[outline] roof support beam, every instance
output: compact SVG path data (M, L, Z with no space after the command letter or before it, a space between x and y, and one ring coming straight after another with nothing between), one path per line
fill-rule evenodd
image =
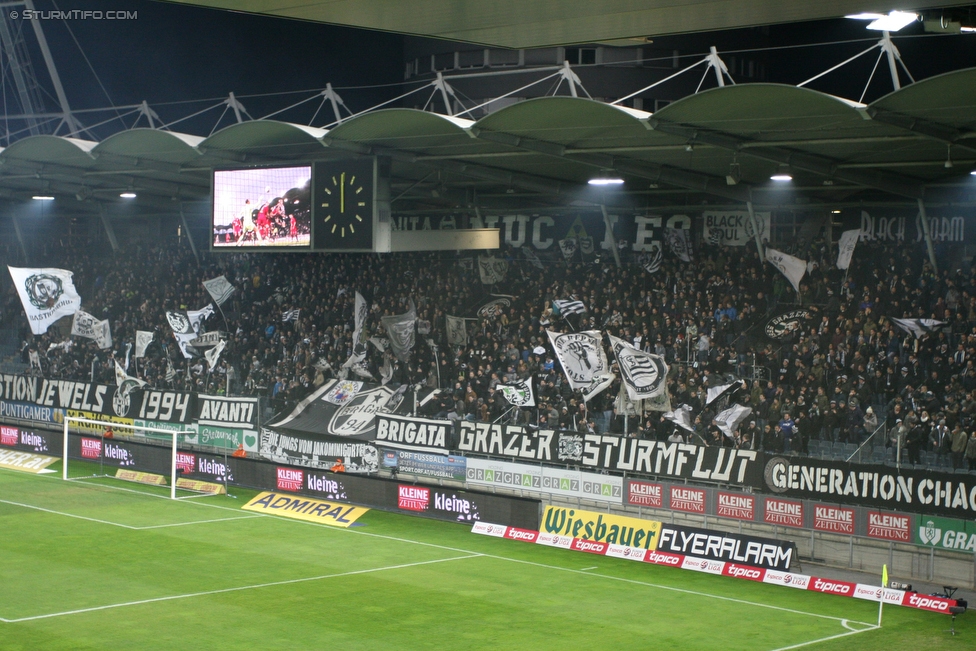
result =
M724 179L719 179L698 173L642 161L622 160L606 154L568 155L564 146L544 141L524 138L504 132L497 132L474 128L469 131L479 139L502 143L516 148L567 160L600 169L613 169L623 174L704 192L717 196L744 202L749 200L749 189L745 186L728 186Z
M924 195L923 185L914 180L901 176L879 171L874 172L844 169L838 168L838 162L824 157L777 148L764 148L757 146L755 142L723 133L665 121L655 118L650 118L647 125L654 130L685 138L691 142L699 142L768 161L786 165L817 174L829 179L837 179L880 190L899 196L918 199Z
M869 106L866 111L872 120L897 127L947 144L967 149L976 152L976 142L971 144L962 141L967 138L976 137L976 133L960 130L945 124L878 108Z

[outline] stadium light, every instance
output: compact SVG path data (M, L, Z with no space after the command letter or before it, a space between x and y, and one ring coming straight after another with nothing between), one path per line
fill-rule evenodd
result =
M869 12L844 16L849 19L866 20L873 21L867 25L867 29L879 31L896 32L919 19L919 15L913 12L907 12L894 10L886 14L873 13Z
M975 169L970 172L970 175L975 176L976 176L976 169Z
M770 176L770 180L778 182L788 182L793 180L792 176L786 169L782 169Z
M36 195L31 198L36 201L53 201L55 198L52 196L40 195Z
M600 186L619 185L624 183L624 180L620 178L602 177L592 178L588 180L588 185Z
M129 199L133 199L137 197L136 193L132 192L124 192L119 195L121 197L119 198Z

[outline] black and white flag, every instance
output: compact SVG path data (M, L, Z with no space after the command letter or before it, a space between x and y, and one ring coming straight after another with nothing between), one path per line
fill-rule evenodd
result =
M468 341L466 327L466 323L464 318L446 315L446 328L448 344L454 346L466 346Z
M672 421L678 426L690 432L694 432L694 427L692 419L692 408L688 405L684 404L679 406L676 410L664 414L665 419Z
M497 294L493 293L477 298L466 306L463 313L466 318L488 319L500 316L502 312L508 309L512 304L515 297L510 295Z
M540 270L544 270L544 266L541 260L538 256L532 249L532 247L528 246L523 246L521 249L524 255L531 265Z
M645 399L643 402L643 407L645 412L657 411L660 412L671 412L672 408L668 392L666 390L654 398Z
M919 338L926 334L937 331L946 322L932 319L911 319L889 318L893 323L905 331L913 334L915 338Z
M581 314L586 312L586 307L582 301L570 298L572 299L554 300L553 304L554 311L564 317L571 314Z
M478 256L478 263L479 272L482 283L488 285L496 284L504 281L507 274L508 266L508 262L503 259L498 259L493 256Z
M136 334L135 355L136 359L145 357L146 349L153 340L154 336L154 333L150 331L143 331L137 330Z
M298 308L287 310L282 312L282 321L285 322L298 321L300 314L300 309Z
M584 402L588 402L593 398L611 386L616 377L613 373L608 372L595 375L588 385L580 390L581 391Z
M656 274L660 269L662 262L663 253L661 247L655 247L651 250L642 252L638 258L638 262L643 269L650 274Z
M558 245L565 260L570 260L576 252L578 248L577 240L570 238L558 240Z
M691 244L688 240L686 230L679 228L665 228L665 238L670 250L676 257L684 262L691 262L692 258Z
M141 388L147 385L147 382L138 378L128 375L116 359L115 364L115 374L117 385L126 394L135 389Z
M736 381L730 383L707 388L706 406L723 396L734 391L742 386L740 381Z
M734 438L734 433L739 426L752 412L752 408L734 404L727 409L715 416L714 420L719 429L729 438Z
M594 380L609 373L609 366L606 355L603 349L601 333L595 330L575 333L560 333L547 330L547 334L570 385L574 389L586 389L591 386Z
M858 242L861 233L861 229L846 230L842 233L838 243L838 256L836 265L838 269L845 270L849 268L853 253Z
M204 356L208 364L211 373L217 365L220 355L226 346L226 341L220 340L218 343L204 352Z
M169 382L173 381L176 377L176 371L171 361L168 357L166 360L167 365L167 369L164 377L165 381Z
M639 350L623 340L608 334L612 349L616 358L623 383L631 400L637 401L655 397L666 391L666 383L668 371L668 367L661 356Z
M63 317L75 314L81 308L81 299L76 290L73 281L73 272L55 268L18 268L7 266L23 306L33 334L38 335L46 333L50 325Z
M526 380L521 381L508 385L498 384L497 388L508 402L515 407L532 407L536 406L532 385L531 377Z
M204 309L193 311L172 311L166 312L167 320L173 332L183 356L188 359L198 352L188 343L201 333L203 321L214 313L213 305L207 305Z
M236 289L227 279L224 275L208 280L203 281L203 285L219 307L232 296Z
M412 299L410 299L410 308L405 314L381 317L381 321L387 331L391 348L398 359L404 361L408 359L411 351L415 344L416 334L416 323L417 319L416 308Z
M99 349L104 350L112 347L112 339L109 322L108 320L100 320L88 313L78 309L73 316L71 334L77 336L94 340Z
M368 368L366 358L368 349L366 344L357 344L352 353L345 363L343 363L342 368L349 369L357 376L370 379L374 379Z
M766 248L766 259L786 277L797 292L799 292L799 286L801 281L807 270L807 261L795 257L771 248Z
M614 402L614 409L617 415L632 417L636 417L640 415L640 409L641 401L634 401L629 396L624 383L622 383Z
M357 291L355 294L354 321L353 343L357 345L360 341L362 330L369 312L369 305L361 294Z

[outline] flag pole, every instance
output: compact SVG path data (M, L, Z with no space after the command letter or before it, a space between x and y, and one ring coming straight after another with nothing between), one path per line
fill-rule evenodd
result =
M887 586L888 582L888 573L886 564L884 564L882 574L882 594L881 599L879 602L878 626L880 629L882 622L883 607L884 601L884 591Z

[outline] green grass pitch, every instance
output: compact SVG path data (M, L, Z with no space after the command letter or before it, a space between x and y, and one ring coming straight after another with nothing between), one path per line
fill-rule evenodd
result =
M344 530L243 511L238 508L255 493L232 489L239 499L217 496L177 501L163 499L165 491L111 480L60 481L59 475L36 476L0 469L0 650L260 649L611 649L766 650L795 648L876 650L971 649L976 645L976 629L969 614L958 619L956 638L948 636L948 616L886 606L882 629L873 629L879 609L872 603L474 535L465 526L370 510L353 529Z

